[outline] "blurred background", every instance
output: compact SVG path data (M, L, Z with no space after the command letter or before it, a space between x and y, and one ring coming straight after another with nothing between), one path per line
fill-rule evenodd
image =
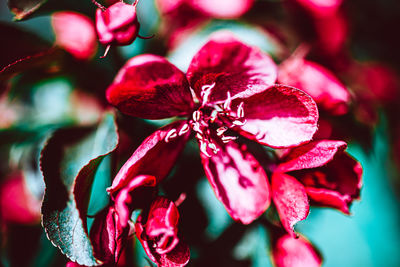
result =
M342 0L334 19L315 18L298 4L302 1L259 0L240 18L231 19L192 17L201 21L193 26L182 18L184 27L177 22L172 34L165 29L168 17L164 16L153 0L140 0L138 7L141 36L156 35L152 40L137 39L131 46L112 47L107 58L99 59L106 49L95 40L95 48L80 55L66 48L55 22L55 12L67 10L82 13L93 23L96 8L89 0L49 1L32 16L15 22L5 0L0 1L0 70L18 60L52 47L59 47L61 52L52 53L46 60L12 69L18 76L3 71L0 77L0 168L2 221L0 262L2 266L64 266L67 260L48 240L40 225L40 201L45 187L38 166L39 153L48 134L57 127L80 124L85 125L95 122L108 106L103 93L123 63L134 55L150 52L164 56L185 71L193 55L212 32L221 29L229 29L245 41L271 54L277 63L284 61L302 44L308 46L307 58L329 68L351 92L352 102L347 113L338 115L321 110L321 118L332 123L336 129L329 136L346 140L349 145L348 152L362 164L364 171L361 199L353 203L350 217L332 209L312 207L307 219L297 224L296 230L306 236L320 251L324 259L323 266L400 266L400 174L400 97L400 38L397 27L400 23L400 4L395 0ZM180 163L190 166L195 174L191 183L181 185L189 191L194 189L195 201L181 206L188 214L182 226L187 239L201 244L201 239L226 241L225 236L231 230L241 232L230 252L225 252L229 266L271 266L269 236L262 227L252 227L245 230L237 227L217 200L203 175L197 154L191 152L196 145L190 142ZM125 154L130 154L143 138L167 121L150 121L127 118L120 114L118 118L128 138ZM96 213L107 203L107 197L100 193L88 209ZM135 266L149 265L140 246L135 246ZM167 181L164 190L174 193L173 183L181 179L177 168L178 177ZM109 176L94 186L101 192L111 183ZM195 246L191 250L193 266L197 266L196 255L200 255ZM191 226L195 220L205 236L199 238L197 228ZM114 1L102 1L106 5ZM198 208L195 215L192 207Z

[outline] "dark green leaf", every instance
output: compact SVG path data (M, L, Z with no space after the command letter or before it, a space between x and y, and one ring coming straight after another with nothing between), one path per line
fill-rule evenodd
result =
M92 266L101 264L93 255L93 249L87 233L86 218L91 187L98 167L104 157L116 148L118 140L114 119L111 114L107 114L99 125L92 127L79 127L57 130L49 140L42 151L41 166L46 186L45 194L42 207L43 225L49 239L56 246L70 259L82 265Z

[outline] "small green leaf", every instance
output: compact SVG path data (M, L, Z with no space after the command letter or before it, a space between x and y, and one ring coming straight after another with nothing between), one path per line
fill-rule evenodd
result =
M107 114L97 126L91 127L75 127L56 131L46 144L42 152L41 167L46 186L45 194L42 206L42 222L49 240L63 252L69 259L82 265L93 266L101 264L93 255L93 249L88 235L86 218L91 189L96 172L103 158L114 150L118 143L118 137L113 115Z

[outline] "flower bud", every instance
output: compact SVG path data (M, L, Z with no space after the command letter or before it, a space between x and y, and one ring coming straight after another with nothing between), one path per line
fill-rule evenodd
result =
M100 43L104 45L129 45L135 40L138 35L140 25L137 18L136 9L136 4L132 5L126 4L122 2L117 2L105 10L97 9L96 14L96 27L99 38Z

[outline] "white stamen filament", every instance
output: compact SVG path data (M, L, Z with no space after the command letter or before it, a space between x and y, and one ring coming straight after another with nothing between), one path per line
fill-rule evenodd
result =
M223 106L224 110L230 110L231 100L231 96L229 90L227 93L227 97L226 101L225 101Z
M210 121L213 123L214 123L217 117L218 113L218 111L217 110L213 110L210 117Z
M237 112L237 117L239 118L243 118L244 116L244 110L243 108L244 102L241 102L238 107Z
M203 105L208 102L208 99L212 89L215 85L215 81L214 83L210 85L206 85L202 86L201 92L200 94L202 98L202 103Z

